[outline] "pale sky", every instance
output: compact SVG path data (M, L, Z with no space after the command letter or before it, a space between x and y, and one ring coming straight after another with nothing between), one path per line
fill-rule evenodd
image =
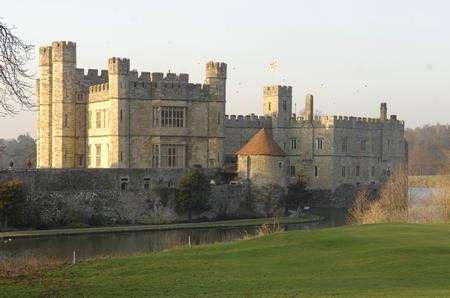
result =
M450 1L379 0L279 1L195 1L122 1L22 1L3 2L0 15L6 23L17 26L17 32L24 40L36 45L36 54L39 46L50 44L54 40L71 40L77 43L78 67L105 69L108 57L116 56L131 58L131 68L139 71L188 72L192 82L204 82L204 64L211 59L228 63L227 114L261 114L262 86L275 83L275 75L268 70L269 63L278 58L280 64L279 83L293 86L293 96L298 110L303 108L305 93L315 94L315 108L326 114L377 117L380 102L387 101L389 114L397 114L399 118L405 120L408 127L437 123L450 123ZM26 132L35 137L35 112L23 112L13 118L0 118L0 138L10 138ZM38 61L34 60L30 65L32 72L37 72Z

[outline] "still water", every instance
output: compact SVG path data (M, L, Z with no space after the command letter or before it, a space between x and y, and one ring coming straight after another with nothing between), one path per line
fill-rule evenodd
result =
M77 259L83 259L109 255L131 254L145 252L155 252L181 245L187 245L189 236L193 245L209 243L232 241L241 238L246 235L255 233L258 228L254 226L249 227L231 228L180 229L176 230L129 232L96 234L41 237L33 238L14 239L10 242L0 242L0 260L32 255L43 256L53 256L70 259L74 250L77 255ZM314 209L309 212L325 217L323 221L310 223L290 224L284 225L285 230L314 229L328 227L339 226L345 224L345 209Z

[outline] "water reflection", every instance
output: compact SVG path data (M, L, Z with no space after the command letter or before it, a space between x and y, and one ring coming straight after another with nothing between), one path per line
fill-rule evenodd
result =
M59 236L17 239L7 243L0 243L0 259L7 259L26 255L55 256L70 259L73 251L76 251L79 260L98 256L128 254L143 252L154 252L159 251L177 246L187 245L189 236L193 245L220 242L224 242L239 239L248 234L254 234L258 227L242 227L240 228L223 228L189 229L116 233ZM337 226L345 224L345 211L342 209L314 209L310 212L324 217L323 221L311 223L293 224L284 225L286 230L313 229Z

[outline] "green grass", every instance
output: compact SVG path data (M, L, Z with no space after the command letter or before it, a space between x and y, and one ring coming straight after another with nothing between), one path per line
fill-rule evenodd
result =
M382 224L378 225L353 226L311 231L294 231L274 234L254 239L229 243L177 249L151 255L139 255L118 259L89 261L50 272L42 276L0 281L0 288L5 296L106 296L110 297L171 296L255 296L331 296L352 297L383 296L387 297L450 296L450 225L438 224Z
M161 230L182 229L218 228L223 227L233 227L256 226L264 224L271 224L275 222L280 224L299 223L315 221L320 220L320 217L315 215L306 215L299 217L290 217L268 218L244 219L204 222L194 223L163 224L147 225L118 226L106 227L78 228L65 228L45 230L12 231L10 232L0 232L0 238L23 238L30 237L51 236L68 235L83 234L106 233L128 232L135 231Z

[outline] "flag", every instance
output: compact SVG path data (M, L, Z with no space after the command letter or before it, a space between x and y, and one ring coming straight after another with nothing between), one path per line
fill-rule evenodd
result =
M279 65L279 64L278 60L274 60L273 62L269 64L269 69L272 71L278 71Z

